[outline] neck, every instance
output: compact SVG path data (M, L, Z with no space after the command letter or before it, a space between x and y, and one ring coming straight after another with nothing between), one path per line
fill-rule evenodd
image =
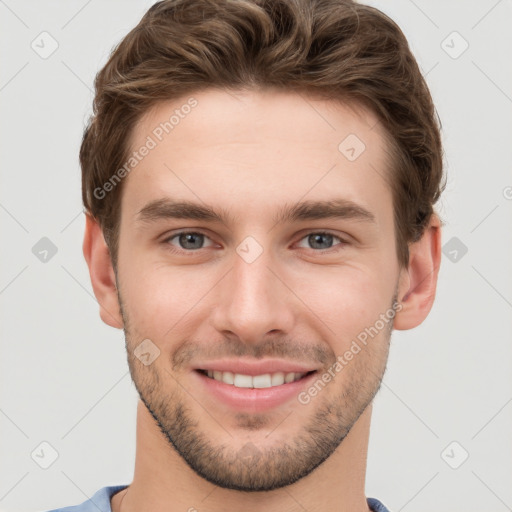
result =
M113 512L133 512L150 509L154 512L169 512L181 510L207 510L211 512L226 512L242 510L249 512L259 512L278 509L283 512L315 511L330 512L369 512L364 491L367 453L372 406L370 404L332 455L306 477L286 487L266 492L243 492L218 487L203 479L194 472L168 442L140 400L137 411L137 445L134 478L128 488L115 495L111 502Z

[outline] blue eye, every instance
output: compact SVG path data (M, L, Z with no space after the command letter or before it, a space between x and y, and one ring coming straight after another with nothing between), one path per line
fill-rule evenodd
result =
M307 243L311 246L306 248L311 248L319 250L328 250L333 248L333 242L335 239L343 244L346 242L339 237L328 232L312 232L307 235L300 240L307 240Z
M184 232L177 233L163 241L172 245L171 241L178 237L179 249L187 251L192 250L192 251L204 248L203 246L205 239L209 239L204 234L196 232Z
M186 253L192 253L201 249L207 248L215 245L208 236L202 233L193 231L181 231L166 238L163 242L166 246L172 252L181 254ZM342 246L347 245L345 241L336 235L325 231L312 231L303 237L299 242L299 247L312 250L315 252L335 250L337 245ZM308 246L300 245L304 240ZM338 243L333 242L338 241Z

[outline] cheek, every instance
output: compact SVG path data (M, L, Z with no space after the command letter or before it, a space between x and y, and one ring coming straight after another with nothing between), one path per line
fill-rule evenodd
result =
M199 309L196 309L201 300L212 287L216 280L206 272L197 272L192 275L190 271L177 268L172 268L156 263L149 265L146 262L145 266L135 264L130 268L138 270L123 274L121 284L123 305L129 318L132 331L138 335L163 342L186 328L188 319L192 320Z
M393 291L391 281L380 279L368 269L349 267L340 268L321 269L317 272L309 272L302 275L297 288L297 295L302 298L307 307L314 312L318 319L330 328L326 334L339 341L340 348L358 335L361 331L375 323L381 313L385 313L390 306Z

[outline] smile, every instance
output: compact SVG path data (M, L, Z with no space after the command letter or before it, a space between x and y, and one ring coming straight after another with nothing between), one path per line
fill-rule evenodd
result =
M210 370L197 370L201 373L219 382L239 388L267 388L279 386L297 381L301 379L312 372L307 372L303 373L293 372L284 373L284 372L267 373L253 376L226 371Z

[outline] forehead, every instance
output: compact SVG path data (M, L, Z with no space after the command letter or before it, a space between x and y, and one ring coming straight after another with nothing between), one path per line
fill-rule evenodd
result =
M154 105L135 126L130 139L131 152L139 152L144 147L150 147L129 174L124 185L122 209L134 212L150 200L161 196L223 204L226 209L234 212L242 206L249 213L248 204L255 204L254 213L291 200L339 197L368 204L378 197L390 203L391 197L386 180L389 159L384 130L373 113L357 104L346 105L335 101L314 99L303 94L274 91L242 91L237 93L211 89Z

